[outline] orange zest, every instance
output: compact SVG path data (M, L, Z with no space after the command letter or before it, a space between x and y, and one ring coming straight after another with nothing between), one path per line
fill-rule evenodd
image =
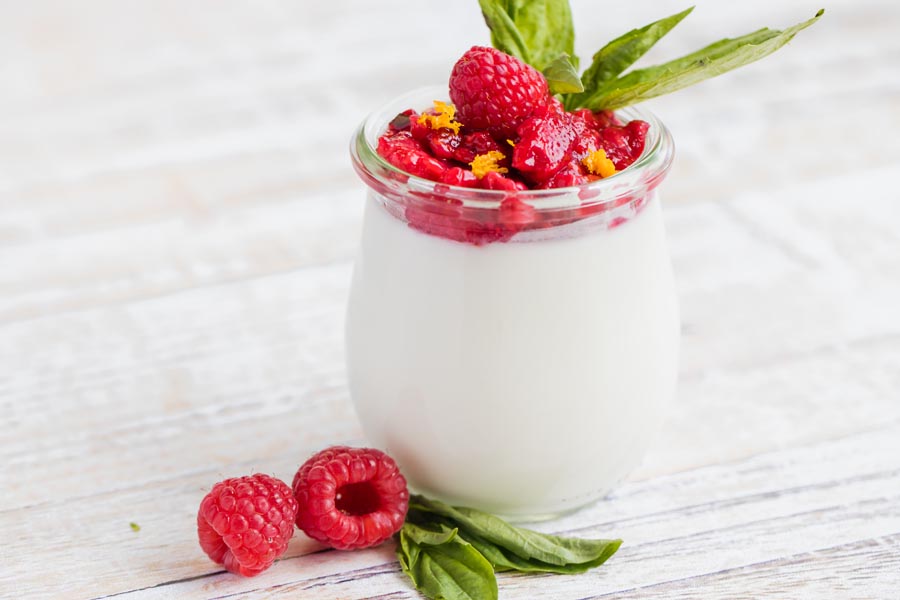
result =
M473 161L469 163L472 168L472 172L479 180L490 172L503 173L508 173L508 168L499 166L497 163L505 158L504 154L495 150L482 154L476 155Z
M454 133L458 134L462 124L455 120L456 109L454 105L436 100L434 102L434 114L426 113L421 114L417 122L421 125L426 125L435 130L443 128L452 130Z
M582 159L582 164L587 168L589 172L595 175L599 175L602 179L615 174L617 172L614 164L607 156L605 150L599 149L590 153Z

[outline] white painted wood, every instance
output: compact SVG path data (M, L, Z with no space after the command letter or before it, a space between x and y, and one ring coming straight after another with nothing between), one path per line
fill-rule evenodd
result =
M581 576L500 576L502 598L527 598L546 593L561 598L580 598L638 589L652 597L666 598L666 590L681 590L689 579L694 580L698 597L713 597L729 573L742 576L729 585L740 586L744 577L760 577L756 584L784 597L800 597L794 585L778 590L777 566L783 564L785 574L797 581L805 567L813 591L835 582L830 564L836 559L847 568L847 554L871 548L872 562L856 562L855 579L839 574L844 590L870 589L872 598L886 598L897 580L900 519L900 423L885 428L829 442L688 471L665 477L625 484L607 500L558 522L541 524L538 529L583 536L622 536L627 543L607 566ZM407 587L388 547L362 552L324 552L283 559L272 570L255 579L239 579L208 565L205 570L193 557L193 540L180 537L174 541L166 562L172 579L188 578L201 571L211 575L147 589L125 597L148 598L192 597L211 598L228 595L258 598L361 598L399 592L402 598ZM125 515L117 512L123 523L115 540L126 538ZM139 535L157 526L172 530L174 525L150 523ZM872 456L872 460L861 469L859 455ZM130 582L146 574L121 574ZM146 534L154 540L166 537L166 532ZM193 515L189 512L179 519L187 526ZM179 548L188 556L186 565L180 557ZM768 581L755 570L772 575ZM82 501L76 510L91 505Z
M220 478L263 470L288 480L306 455L332 442L364 443L347 394L342 354L343 311L362 205L362 188L349 167L345 146L354 127L373 106L416 85L441 83L454 59L470 44L487 40L475 4L385 2L141 2L41 0L0 5L0 391L0 598L314 598L416 598L396 567L390 547L355 553L324 552L300 534L273 570L248 581L223 573L199 552L193 527L196 508L205 491ZM894 599L900 584L900 193L899 5L873 0L836 0L822 22L766 62L651 103L676 135L679 157L663 190L684 322L681 386L666 427L641 468L606 502L537 528L583 535L621 535L627 543L607 567L579 577L500 577L501 598ZM815 13L819 1L703 5L647 58L656 61L762 25L785 26ZM579 51L587 57L600 42L676 9L656 0L604 5L577 0Z

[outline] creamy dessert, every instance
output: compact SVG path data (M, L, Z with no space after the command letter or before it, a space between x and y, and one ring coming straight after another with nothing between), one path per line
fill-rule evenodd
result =
M563 512L597 499L638 464L663 417L676 382L679 326L676 298L658 197L652 193L638 214L617 228L568 233L562 226L551 239L475 246L421 233L394 216L378 200L367 203L360 251L354 274L347 324L347 354L351 393L368 437L394 455L414 489L456 504L475 506L505 515L536 517Z
M364 124L354 145L355 165L370 187L350 296L347 324L347 361L351 395L368 438L395 457L413 489L458 505L467 505L520 518L538 518L566 512L600 497L637 465L660 424L675 387L679 330L677 304L658 195L655 189L671 163L673 148L666 129L653 116L629 109L621 117L646 123L650 135L633 165L616 176L578 188L514 191L456 187L404 176L378 154L379 140L402 105L426 102L441 90L431 88L397 100Z

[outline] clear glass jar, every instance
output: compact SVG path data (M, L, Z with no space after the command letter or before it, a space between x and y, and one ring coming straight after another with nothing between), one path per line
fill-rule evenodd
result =
M406 175L382 159L375 150L378 137L397 113L407 108L422 109L446 94L445 89L423 89L391 103L364 121L350 147L354 166L368 187L361 244L354 271L347 321L347 363L352 398L368 439L395 457L414 490L459 505L466 505L520 519L549 518L599 499L638 464L661 424L665 407L675 391L680 325L657 187L668 171L674 150L668 130L651 114L633 109L619 111L620 118L646 120L650 126L645 152L631 167L609 178L576 188L518 192L490 191L448 186Z

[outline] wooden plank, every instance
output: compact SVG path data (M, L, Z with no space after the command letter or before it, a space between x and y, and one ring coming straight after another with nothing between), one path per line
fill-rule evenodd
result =
M832 547L785 558L674 582L640 587L623 592L593 596L591 599L613 597L619 600L671 599L684 598L686 593L726 599L759 598L793 600L828 598L851 598L861 600L880 600L893 597L900 582L900 534L896 534Z
M193 288L261 277L350 260L355 250L365 191L355 187L346 192L289 197L290 190L272 205L214 212L201 207L188 219L171 218L146 224L137 223L14 246L3 251L0 272L0 324L145 299ZM150 202L165 195L152 187L140 195ZM110 197L110 205L122 203L120 197ZM90 229L81 221L78 228ZM70 211L81 205L75 201ZM121 219L132 219L127 213Z
M661 598L689 587L696 578L696 590L738 589L747 580L763 589L777 589L777 579L762 580L783 564L788 584L806 578L813 592L834 581L834 560L845 568L852 555L863 581L841 578L846 586L868 586L876 598L885 598L900 557L895 551L900 525L900 423L864 434L624 485L608 499L570 517L536 526L542 530L585 536L622 536L627 543L607 566L582 576L523 577L503 575L500 579L503 598L528 598L545 589L559 598L580 598L640 589ZM306 554L314 547L295 539L289 557L258 578L242 579L221 572L204 560L194 545L192 518L203 492L196 476L159 487L151 486L106 500L94 498L15 512L7 529L15 541L31 523L65 514L74 521L89 514L100 500L108 508L102 521L93 520L100 531L88 541L88 553L102 571L84 569L84 562L69 558L70 533L52 528L30 534L52 553L45 558L60 566L52 575L36 573L23 553L2 576L17 589L38 594L54 577L71 598L143 588L124 597L147 598L194 597L198 598L245 597L362 598L403 592L409 589L394 561L391 547L348 553L331 551ZM139 520L143 529L136 536L127 527L128 520ZM785 586L799 598L816 597ZM116 564L103 566L113 552L118 557ZM871 457L861 466L858 456ZM281 460L277 474L288 464Z

